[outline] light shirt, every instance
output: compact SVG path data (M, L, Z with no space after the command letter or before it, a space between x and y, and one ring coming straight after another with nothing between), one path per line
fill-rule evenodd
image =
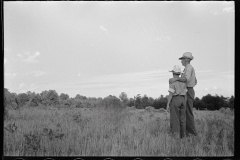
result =
M182 82L176 81L172 83L169 85L169 90L168 91L174 94L173 95L173 96L180 95L185 95L187 91L186 86L186 84Z
M188 64L185 68L182 75L184 77L187 79L186 84L187 87L194 87L195 86L195 82L196 78L195 75L195 71L193 67L192 68L191 64Z

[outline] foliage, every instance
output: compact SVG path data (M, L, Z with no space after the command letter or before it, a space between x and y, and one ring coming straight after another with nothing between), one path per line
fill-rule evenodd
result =
M78 94L73 98L69 98L69 94L61 93L59 97L58 94L55 90L43 91L40 94L38 93L28 91L27 93L21 93L17 95L16 93L11 93L4 87L4 106L10 106L15 109L26 104L29 104L29 106L36 106L43 105L48 106L61 104L67 107L72 106L77 108L103 106L107 107L114 106L114 107L119 106L127 106L131 107L134 106L138 109L143 109L148 106L152 106L156 109L162 108L166 108L167 102L167 96L164 97L163 95L155 99L144 94L143 98L139 93L133 98L129 98L125 92L121 92L118 99L116 96L109 95L108 97L102 98L88 97ZM221 107L226 108L234 109L234 96L229 97L231 98L215 95L216 96L209 95L204 96L200 100L197 96L194 101L194 107L198 110L219 110Z
M113 108L113 107L117 108L122 107L120 99L115 96L109 95L109 96L104 98L102 104L104 106L107 108Z
M84 96L77 94L75 97L75 99L86 100L87 98L88 97Z
M162 108L166 108L167 104L167 95L165 98L162 94L159 98L155 99L153 103L153 107L156 109Z
M59 104L59 98L57 92L54 90L50 90L48 91L43 91L41 94L42 104L47 106L51 105L55 105Z
M125 92L121 92L120 96L119 94L119 99L120 99L122 103L126 104L128 100L128 96L127 95Z
M19 95L18 93L17 102L20 107L25 105L29 100L29 98L27 94L25 93L20 93Z
M205 103L207 106L208 110L218 110L222 107L226 108L228 105L225 97L221 96L220 98L218 95L214 96L212 96L209 94L205 96L203 96L201 101Z
M134 106L138 109L142 109L143 108L142 105L142 100L140 99L142 99L140 94L137 94L136 98L134 95L134 99L135 101Z
M67 94L61 93L59 97L60 100L65 100L69 99L69 95Z

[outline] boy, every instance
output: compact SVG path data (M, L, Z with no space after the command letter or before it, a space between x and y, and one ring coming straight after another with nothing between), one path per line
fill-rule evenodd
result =
M187 89L186 88L186 84L182 82L176 81L169 85L169 93L167 105L168 112L170 107L170 127L172 134L181 132L180 133L180 138L181 138L185 137L186 131L186 93ZM176 65L175 65L172 71L169 72L173 72L173 77L176 78L181 74L181 70L180 66Z

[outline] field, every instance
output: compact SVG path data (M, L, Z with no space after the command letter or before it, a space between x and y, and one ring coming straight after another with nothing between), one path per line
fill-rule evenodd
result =
M234 156L234 114L232 111L228 112L222 111L198 111L194 110L196 128L198 133L198 137L189 137L181 139L176 136L169 135L169 113L152 108L142 109L137 109L130 107L122 109L118 108L71 108L40 107L34 108L24 107L18 110L9 110L9 116L4 122L4 155L7 156L169 156Z

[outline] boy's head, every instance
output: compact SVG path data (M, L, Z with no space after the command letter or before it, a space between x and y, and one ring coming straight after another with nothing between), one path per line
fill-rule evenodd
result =
M173 77L179 77L181 75L178 73L173 73Z
M173 77L179 77L179 76L181 73L181 67L177 65L175 65L172 71L169 71L173 73Z

